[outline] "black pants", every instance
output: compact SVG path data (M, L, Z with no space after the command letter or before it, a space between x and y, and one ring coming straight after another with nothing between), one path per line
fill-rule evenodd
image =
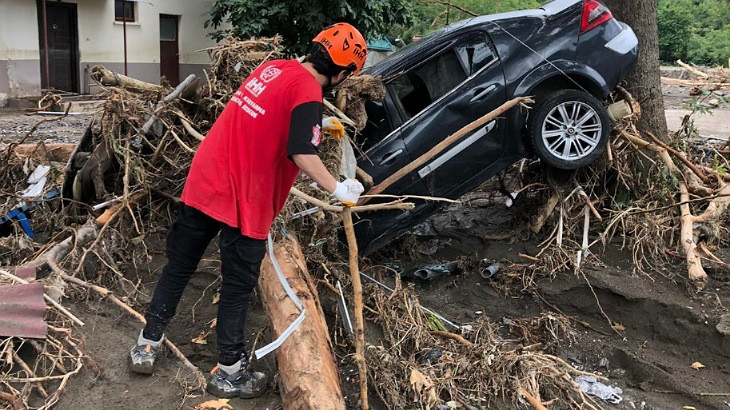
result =
M222 277L217 319L217 340L219 352L219 362L224 365L232 365L240 359L244 349L244 329L249 298L257 284L261 262L266 252L266 241L247 237L241 234L239 228L234 228L220 222L189 206L182 204L178 217L167 236L167 254L168 262L164 269L155 289L152 300L145 314L147 324L143 333L144 337L151 340L159 340L170 321L173 317L184 290L211 240L220 232L220 249L222 265L221 271Z

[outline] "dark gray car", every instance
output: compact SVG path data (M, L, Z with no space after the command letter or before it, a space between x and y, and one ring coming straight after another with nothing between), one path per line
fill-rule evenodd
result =
M400 195L422 195L457 198L473 189L520 159L533 154L550 166L563 169L574 169L590 164L602 155L609 138L611 123L603 102L637 61L637 38L630 27L616 20L604 5L594 0L555 0L538 9L477 17L454 23L407 46L364 73L385 77L387 94L384 101L368 103L369 123L358 138L366 153L358 159L358 165L371 175L377 184L426 152L448 136L514 97L534 96L536 103L530 111L514 108L501 117L465 136L426 164L387 189L384 193ZM437 211L442 204L435 202L417 202L416 209L406 212L380 212L364 215L356 230L363 254L371 253Z

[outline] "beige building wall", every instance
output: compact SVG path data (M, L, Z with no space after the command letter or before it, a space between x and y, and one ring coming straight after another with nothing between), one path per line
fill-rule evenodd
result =
M0 0L0 106L4 106L4 102L9 98L31 95L38 95L40 91L40 64L38 26L35 1L25 0Z
M150 3L134 3L137 22L127 24L127 51L129 75L150 82L158 82L160 78L160 14L178 16L178 38L180 73L181 80L191 73L202 76L202 71L209 63L207 53L195 51L214 46L215 42L206 35L212 30L203 27L207 12L211 6L213 0L155 0ZM40 58L38 16L36 0L0 0L0 104L3 98L16 98L40 94L42 72ZM78 18L79 72L79 88L82 93L94 92L98 90L88 76L88 69L96 64L102 64L115 71L123 72L124 50L123 24L114 20L114 0L68 0L63 3L76 3Z

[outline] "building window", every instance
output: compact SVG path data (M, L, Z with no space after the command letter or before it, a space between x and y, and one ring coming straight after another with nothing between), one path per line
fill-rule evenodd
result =
M115 0L115 21L136 22L135 6L136 2L131 1Z

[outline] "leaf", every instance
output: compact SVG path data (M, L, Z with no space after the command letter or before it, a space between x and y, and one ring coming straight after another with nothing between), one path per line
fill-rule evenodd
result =
M209 323L210 329L212 329L216 328L217 324L217 318L213 318Z
M683 410L695 410L697 409L693 406L683 406Z
M698 370L705 367L706 366L699 362L695 362L691 364L691 368Z
M622 332L626 330L625 326L619 323L615 322L612 324L612 328L617 331Z
M219 399L215 400L209 400L202 403L194 407L195 410L220 410L222 409L233 410L233 407L230 405L228 403L230 399Z
M219 303L220 299L220 294L221 293L217 292L213 295L212 300L212 304L214 305Z
M208 343L206 339L209 334L208 332L202 331L201 331L197 337L191 340L191 342L196 344L207 345Z
M420 402L427 403L435 403L438 399L434 387L434 385L430 378L414 368L411 373L409 380L415 394L414 401L418 403L421 398Z

